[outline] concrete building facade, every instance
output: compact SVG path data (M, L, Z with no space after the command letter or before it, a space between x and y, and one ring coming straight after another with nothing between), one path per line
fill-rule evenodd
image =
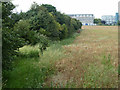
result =
M114 25L115 23L115 16L111 15L103 15L101 18L101 20L105 21L107 25Z
M84 25L94 25L94 18L95 18L93 14L70 14L68 15L72 18L76 18L74 19L80 20L80 22Z

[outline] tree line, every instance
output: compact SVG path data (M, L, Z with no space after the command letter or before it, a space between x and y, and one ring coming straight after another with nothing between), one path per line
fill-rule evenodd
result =
M19 55L18 50L25 45L34 45L38 43L39 43L39 47L41 52L43 53L44 50L49 46L49 42L51 41L55 41L62 40L70 36L74 32L81 28L82 24L80 21L69 17L69 16L62 13L56 10L56 7L46 4L38 5L37 3L33 3L31 7L27 12L13 13L13 9L15 8L15 4L14 6L13 3L9 2L3 2L1 8L2 6L2 57L3 69L7 70L10 69L10 65L15 56Z

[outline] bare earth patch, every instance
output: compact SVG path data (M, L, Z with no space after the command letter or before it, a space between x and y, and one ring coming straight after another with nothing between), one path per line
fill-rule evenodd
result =
M118 75L117 71L118 65L118 27L116 26L83 26L82 28L83 30L79 37L77 37L73 44L64 46L62 47L66 50L65 54L67 54L66 58L62 59L55 63L57 70L58 71L56 75L54 75L46 81L46 85L52 87L76 87L80 88L85 87L104 87L106 88L111 87L109 88L117 87L118 81ZM102 70L103 71L107 72L103 74L104 75L99 77L101 77L99 81L99 78L98 81L95 81L95 77L97 77L97 74L93 73L93 71L89 72L88 70L94 70L90 68L92 67L97 69L99 70L95 71L96 73L101 72L98 74L102 75ZM110 59L110 64L112 68L111 70L105 69L104 68L107 63L106 63L103 65L102 63L104 59ZM91 79L92 73L94 74L93 81ZM110 79L105 81L105 76L107 77L106 79ZM90 82L88 78L90 75ZM100 69L101 71L99 71ZM85 76L86 75L88 76Z

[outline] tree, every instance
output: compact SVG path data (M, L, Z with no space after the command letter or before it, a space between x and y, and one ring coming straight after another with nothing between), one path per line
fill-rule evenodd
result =
M71 21L72 25L73 25L75 30L81 29L82 23L78 20L72 18Z
M54 40L58 40L59 38L59 31L57 27L57 24L52 14L47 11L47 9L42 6L38 7L41 9L39 10L38 14L33 17L30 18L31 30L33 30L39 32L43 32L44 31L45 32L40 34L43 34ZM40 31L41 29L42 31Z
M2 27L12 28L13 27L13 23L11 18L10 17L12 13L12 10L16 7L10 2L3 2L2 5L2 24L3 22Z
M22 19L26 19L26 13L23 13L22 11L19 13L13 13L11 14L11 18L13 22L13 25L18 22L18 21Z
M100 25L101 23L101 19L94 19L94 23Z
M2 15L2 26L3 24L2 31L2 45L3 43L2 48L2 61L3 69L7 69L11 68L9 67L11 62L13 59L14 55L16 55L15 49L16 50L20 47L24 45L24 40L19 37L19 34L15 33L13 30L13 26L14 26L13 22L14 22L11 18L12 10L16 7L10 2L5 2L3 3L2 4L2 9L3 7L2 13L3 17Z
M117 25L120 26L120 21L118 19Z
M71 19L68 15L62 14L56 10L56 8L54 6L46 4L42 4L41 6L36 3L34 3L31 8L27 13L26 11L25 17L26 15L25 19L29 19L30 20L30 24L31 24L30 30L33 30L38 32L44 35L45 35L53 40L59 40L60 36L60 28L58 28L62 26L59 26L65 24L68 30L68 35L73 34L71 33L80 28L81 28L82 24L80 23L81 22L75 19Z
M39 42L44 44L40 44L45 48L41 49L44 50L47 45L46 43L41 40L45 39L40 35L42 35L51 39L52 40L56 40L63 39L67 37L73 33L76 30L80 28L81 28L81 24L78 20L70 18L70 17L66 15L56 11L56 9L54 6L46 4L41 5L41 6L35 3L32 6L30 10L25 13L21 12L20 14L16 13L12 13L12 10L16 7L10 2L4 2L2 5L3 11L2 9L3 18L2 16L3 30L3 38L2 36L3 44L3 64L4 68L6 68L6 63L9 68L10 64L8 65L13 59L14 56L17 55L16 52L19 48L27 44L34 45ZM6 46L10 45L9 46L9 47Z
M101 22L104 26L106 23L106 21L102 20Z
M2 28L2 59L3 79L3 83L8 80L8 76L6 72L13 69L12 67L12 63L13 61L19 54L18 50L25 45L36 45L37 43L39 44L39 48L42 54L45 49L49 46L49 39L54 40L61 40L68 37L70 35L76 30L80 28L81 28L82 24L78 20L70 18L70 17L57 11L55 7L51 5L46 4L41 6L36 3L34 3L31 7L31 9L24 13L23 12L17 13L13 13L12 10L16 7L10 2L5 2L3 3L2 4L2 20L0 19L2 22L3 27Z
M52 12L55 13L56 12L56 8L54 6L47 4L42 4L41 6L45 7L46 9L47 7L48 12Z
M28 43L30 43L28 44L33 43L29 41L33 39L28 36L31 36L32 32L31 34L30 31L31 33L30 28L29 20L21 20L15 24L14 27L14 32L20 35L19 36L19 37L24 39L27 45Z
M66 25L64 23L61 27L63 28L60 30L61 34L60 35L60 39L63 39L67 37L68 35L68 30Z
M65 14L61 14L61 13L57 11L57 12L54 13L55 19L55 20L61 24L61 25L64 24L65 24L64 15Z

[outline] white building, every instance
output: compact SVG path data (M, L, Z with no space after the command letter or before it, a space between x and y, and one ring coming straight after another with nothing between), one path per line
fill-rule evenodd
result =
M95 18L93 14L69 14L69 16L78 20L80 20L80 23L81 21L83 25L94 25L94 18Z
M115 16L109 15L104 15L101 17L101 21L102 20L106 22L106 24L110 25L114 25L115 23Z

